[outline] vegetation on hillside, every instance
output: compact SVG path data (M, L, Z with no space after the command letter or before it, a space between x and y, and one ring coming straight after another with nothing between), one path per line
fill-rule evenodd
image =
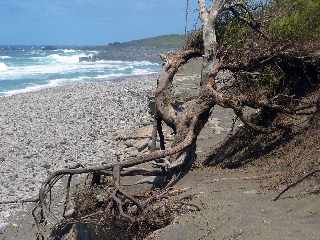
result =
M124 47L131 46L140 47L159 48L159 49L164 48L168 48L177 49L182 47L184 43L184 35L174 34L170 34L172 35L165 35L148 38L137 40L135 40L123 43L112 43L107 46L115 46Z
M160 62L159 53L162 52L166 52L178 49L183 47L184 41L184 35L172 34L174 35L166 35L148 38L121 43L119 42L115 42L104 46L100 46L99 49L98 59L108 59L127 60L131 61L134 60L146 60L154 62Z

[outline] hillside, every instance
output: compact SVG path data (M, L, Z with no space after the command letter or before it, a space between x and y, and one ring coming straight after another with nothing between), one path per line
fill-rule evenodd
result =
M184 42L184 36L175 34L176 35L166 35L143 39L120 43L121 42L116 42L103 46L98 46L99 52L97 56L98 59L106 59L135 61L138 60L146 60L154 62L160 62L159 53L162 52L166 52L177 49L182 47Z
M122 43L118 42L111 43L106 46L109 47L137 47L156 48L162 49L165 48L170 48L175 49L183 46L184 37L185 36L176 34L172 34L170 35L165 35L153 37L125 42Z

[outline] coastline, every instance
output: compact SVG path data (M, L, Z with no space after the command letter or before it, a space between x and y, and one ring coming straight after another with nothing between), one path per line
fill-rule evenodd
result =
M48 173L61 168L73 166L77 163L85 165L93 165L108 161L116 161L116 156L119 146L113 140L117 130L138 127L148 123L152 120L146 111L148 104L148 97L155 88L156 80L156 74L133 76L91 83L82 83L43 89L36 91L14 95L0 97L0 157L1 174L0 185L0 201L32 198L37 194L42 181L46 179ZM7 223L14 224L12 215L23 215L28 206L14 205L0 206L0 233Z
M152 73L138 74L131 74L120 76L115 76L109 77L105 79L96 79L95 81L89 82L91 81L77 82L72 82L61 84L45 84L41 85L31 86L21 89L12 90L4 93L5 92L0 92L3 95L0 95L0 99L4 97L9 97L19 95L28 94L55 88L56 89L73 86L77 86L95 84L99 84L118 83L124 81L130 81L130 79L136 79L148 77L155 77L159 74L155 72L150 72Z

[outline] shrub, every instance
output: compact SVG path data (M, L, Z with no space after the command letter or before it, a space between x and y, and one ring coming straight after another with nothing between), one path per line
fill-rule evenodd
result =
M274 0L270 5L270 11L274 16L269 26L269 31L273 39L278 40L306 40L315 39L319 38L320 34L320 0Z

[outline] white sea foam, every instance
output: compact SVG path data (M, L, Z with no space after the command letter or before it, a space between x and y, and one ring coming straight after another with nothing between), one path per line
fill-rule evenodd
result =
M8 67L5 63L1 63L0 61L0 72L6 72L8 69Z
M53 54L46 57L46 58L50 60L54 61L58 63L74 64L78 64L79 62L80 57L85 57L88 55L82 54L78 55L64 56L57 54Z
M158 69L159 64L146 61L126 61L102 60L94 62L79 62L79 57L85 57L92 56L97 51L85 51L70 49L61 49L57 50L53 50L54 54L44 55L47 52L33 52L30 57L33 62L29 65L10 65L10 68L4 63L0 63L0 85L2 80L18 81L23 80L24 84L26 81L31 84L26 86L17 84L16 89L0 92L0 95L13 95L22 93L31 92L53 87L66 85L79 82L90 82L107 80L122 77L155 73ZM33 80L31 79L37 79L37 83L32 84ZM42 84L38 82L39 79L43 79Z
M12 67L8 68L4 63L0 63L0 80L12 80L50 74L55 74L76 73L83 74L93 72L100 72L108 74L117 73L122 73L132 75L137 75L153 73L156 71L151 68L151 64L157 66L152 63L148 64L147 62L133 62L111 61L90 62L72 63L76 61L72 55L69 59L58 55L54 56L50 55L52 59L59 59L66 62L63 64L55 62L55 63L40 64L27 66Z
M24 93L37 91L47 88L51 87L47 85L47 84L45 85L36 85L27 87L23 89L10 90L5 92L1 92L6 96L10 96ZM54 87L53 85L52 87Z
M4 59L2 60L7 59L11 59L13 57L7 56L0 56L0 59Z
M69 54L70 53L76 53L81 51L82 50L70 49L56 49L51 51L56 52L61 52Z
M154 63L147 61L133 61L132 63L137 66L158 66L159 64L158 63Z
M124 74L112 74L108 75L101 75L94 77L82 76L75 78L65 78L49 80L46 84L34 84L21 89L10 90L5 92L0 92L1 93L6 96L10 96L25 93L31 92L35 92L41 90L50 88L62 86L74 83L88 82L94 79L95 80L101 79L106 79L124 76Z
M132 74L116 73L110 73L112 74L99 75L92 78L90 79L93 80L91 79L96 80L104 80L113 79L121 77L125 77L132 76Z
M40 91L41 90L56 87L68 85L76 83L95 82L93 81L102 80L100 81L105 80L114 79L122 77L126 77L133 76L151 74L156 72L149 71L145 71L142 69L134 71L130 74L119 73L103 74L92 77L86 76L82 76L75 78L65 78L49 80L46 84L43 84L31 85L22 89L9 90L9 91L4 92L0 92L2 94L6 96L10 96L24 93Z
M132 73L134 75L143 75L156 73L156 71L154 71L151 69L134 69Z
M82 53L79 54L76 50L70 50L66 49L68 50L53 50L56 51L62 51L65 53L57 53L46 56L41 56L31 57L31 59L36 60L41 63L60 64L58 63L69 64L78 64L79 62L80 57L88 57L89 55ZM75 53L76 54L71 54L71 53Z
M93 78L87 77L79 77L77 78L66 78L51 80L46 84L43 84L31 85L22 89L20 89L10 90L5 92L1 92L2 94L6 96L10 96L24 93L40 91L41 90L56 87L61 86L78 82L88 81Z
M50 80L47 84L43 84L31 85L25 88L21 89L10 90L5 92L1 92L6 96L10 96L24 93L33 92L49 88L57 87L60 86L65 85L68 83L75 82L79 81L79 82L83 80L83 78L79 77L80 78L68 79L62 79Z
M37 54L43 54L44 53L43 50L37 49L38 50L33 50L29 53L32 55Z
M49 74L62 73L66 73L76 71L80 71L78 70L80 69L75 66L51 65L36 65L30 66L12 67L8 70L7 70L3 67L0 66L0 79L3 80L13 80L25 78L29 78L35 76L39 76ZM2 68L6 71L1 71L1 67ZM44 78L47 76L43 76Z
M68 49L63 49L62 51L65 53L74 53L80 50Z

